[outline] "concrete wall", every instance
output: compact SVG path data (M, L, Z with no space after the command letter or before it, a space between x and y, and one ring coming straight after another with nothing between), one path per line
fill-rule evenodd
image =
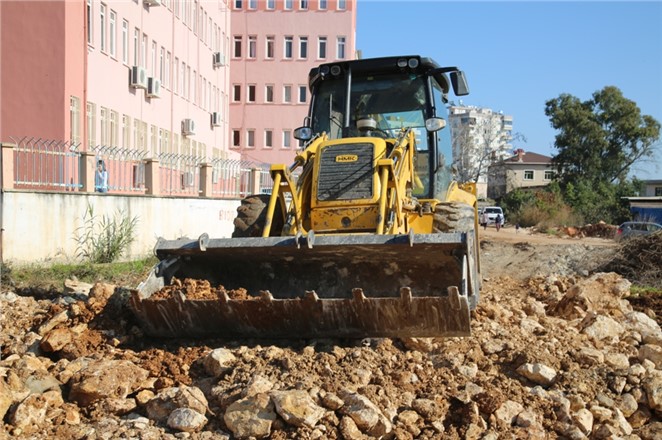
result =
M240 202L236 200L217 200L212 199L101 195L91 194L36 193L13 190L3 192L0 206L2 223L1 248L3 261L18 264L36 262L65 262L75 260L77 244L74 239L77 229L84 225L83 218L89 204L99 218L105 214L113 218L118 211L130 218L138 217L136 239L124 259L138 258L150 255L158 237L173 239L185 236L196 238L206 232L212 238L229 237L233 230L233 221Z

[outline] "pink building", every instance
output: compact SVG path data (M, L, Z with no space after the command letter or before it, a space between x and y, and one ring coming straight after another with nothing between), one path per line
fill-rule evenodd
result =
M230 56L232 65L230 73L230 149L241 153L242 159L258 162L291 164L299 142L292 137L293 130L303 124L309 104L308 75L310 69L318 64L343 59L355 59L356 0L233 0L230 42Z
M146 158L168 153L219 158L228 156L228 95L230 74L226 56L229 46L230 13L226 0L48 0L50 1L0 1L1 62L0 93L0 142L27 136L69 141L81 145L81 151L100 147L143 151Z

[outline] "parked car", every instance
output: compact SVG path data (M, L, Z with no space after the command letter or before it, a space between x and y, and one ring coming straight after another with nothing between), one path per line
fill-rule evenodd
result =
M618 228L614 238L617 240L620 240L630 238L637 236L645 235L657 232L662 230L662 225L656 223L648 222L644 222L633 221L629 222L626 222L620 225Z
M482 227L487 223L487 225L495 224L497 215L500 215L501 220L500 225L502 227L505 223L505 216L501 207L495 206L491 206L483 208L482 213L479 218Z

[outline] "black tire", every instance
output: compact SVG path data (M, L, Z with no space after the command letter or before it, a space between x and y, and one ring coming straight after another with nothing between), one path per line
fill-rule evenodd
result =
M475 210L473 206L464 203L454 202L444 202L436 205L433 220L433 228L434 232L465 232L473 237L473 245L467 256L469 271L470 282L469 291L469 302L470 310L474 310L477 306L480 296L479 292L481 283L479 271L479 243L476 228Z
M261 237L264 229L267 208L270 198L269 194L250 195L241 201L241 205L237 209L237 215L233 222L235 227L232 238ZM270 233L270 236L280 236L284 223L282 208L278 202L275 210Z

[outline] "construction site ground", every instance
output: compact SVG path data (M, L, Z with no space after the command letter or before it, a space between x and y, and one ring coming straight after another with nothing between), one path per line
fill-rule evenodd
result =
M270 340L267 334L262 340L162 340L145 337L127 306L128 291L115 285L74 283L51 292L4 284L0 296L1 317L0 404L0 438L41 439L189 438L200 439L270 438L275 439L628 439L662 439L662 342L660 296L632 297L630 281L617 274L598 270L620 250L614 240L599 238L563 238L506 227L497 232L493 227L480 231L482 291L479 307L472 314L472 337L442 339Z

